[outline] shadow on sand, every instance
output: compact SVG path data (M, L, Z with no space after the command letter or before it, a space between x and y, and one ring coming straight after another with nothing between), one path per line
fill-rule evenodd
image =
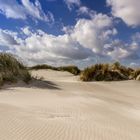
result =
M23 88L21 87L26 88L33 88L48 89L57 90L61 90L58 86L58 85L50 81L42 80L34 79L30 81L29 84L27 84L21 81L17 83L13 84L7 84L5 85L0 89L5 90L11 90L11 88L19 87Z

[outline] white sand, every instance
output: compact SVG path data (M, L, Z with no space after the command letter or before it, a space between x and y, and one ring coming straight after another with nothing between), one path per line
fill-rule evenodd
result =
M78 78L66 72L48 71L41 70L39 71L34 71L32 74L42 76L49 82L44 83L40 82L36 82L28 86L21 84L16 85L15 87L7 86L4 89L0 90L0 140L140 140L140 82L135 81L115 82L92 82L86 83L78 81Z

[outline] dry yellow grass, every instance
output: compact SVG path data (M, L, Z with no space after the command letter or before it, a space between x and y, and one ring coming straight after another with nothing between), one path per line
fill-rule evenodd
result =
M14 83L18 81L19 80L21 80L27 83L31 80L31 76L30 74L24 65L16 59L13 55L4 53L0 53L0 85L2 85L7 82Z

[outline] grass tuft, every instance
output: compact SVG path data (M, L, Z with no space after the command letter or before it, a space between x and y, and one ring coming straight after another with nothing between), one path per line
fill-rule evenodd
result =
M61 66L63 67L58 67L58 70L62 71L66 71L71 73L75 75L79 75L80 73L80 71L78 67L76 66Z
M73 65L71 66L67 66L55 67L44 64L45 65L38 65L28 68L26 67L12 55L10 54L4 53L0 53L0 86L1 86L6 83L15 83L20 80L23 81L28 84L33 78L28 70L49 69L60 71L67 71L75 75L79 75L80 73L80 79L83 81L113 81L128 80L132 80L132 79L136 80L140 80L140 69L135 70L131 68L128 68L122 65L118 62L116 62L112 64L96 64L90 67L85 68L82 72L81 72L79 68Z
M1 86L5 83L14 83L18 81L19 80L21 80L25 82L25 83L29 83L29 82L31 79L31 75L23 64L16 59L13 55L5 53L0 53L0 86Z
M73 66L67 66L55 67L48 65L44 64L42 65L38 65L28 68L31 70L35 70L44 69L48 69L60 71L66 71L71 73L75 75L76 75L80 74L80 69L76 66L71 65Z
M111 65L107 64L96 64L90 67L88 67L85 69L83 71L80 76L80 79L83 81L116 81L127 80L134 79L134 76L132 75L136 75L138 74L133 74L134 72L136 73L133 69L129 68L126 67L121 65L119 62L116 62ZM138 71L137 73L139 73Z
M57 69L59 68L55 67L45 64L41 64L43 65L36 65L29 68L31 70L35 70L46 69L59 70Z
M136 80L140 80L140 69L138 69L134 71L133 74L132 74L134 79Z

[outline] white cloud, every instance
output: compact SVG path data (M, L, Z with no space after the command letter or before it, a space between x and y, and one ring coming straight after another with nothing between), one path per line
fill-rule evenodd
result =
M28 36L31 35L32 35L32 34L31 30L29 26L25 26L27 27L21 28L21 29L24 34Z
M41 35L34 34L23 41L21 45L20 43L20 49L18 45L16 49L18 51L16 52L24 56L23 57L23 58L29 56L28 59L32 60L36 59L40 60L40 62L45 60L46 62L51 61L64 60L68 60L66 59L72 60L85 59L92 55L92 51L88 50L83 47L77 42L72 40L70 36L66 35L55 36L44 33L45 34Z
M128 57L129 56L131 52L130 52L126 49L119 47L114 47L112 51L108 52L107 51L107 55L111 56L114 60L117 60Z
M140 32L136 32L138 33L135 33L132 37L133 42L137 42L140 43Z
M93 19L79 19L76 24L76 25L69 28L65 26L65 32L67 29L67 32L66 32L62 35L55 36L55 35L48 34L40 30L35 31L27 27L21 29L22 33L22 35L24 34L26 38L22 39L22 38L15 36L16 40L18 43L18 45L10 45L15 48L14 49L14 53L20 54L21 58L26 58L29 63L29 61L34 62L52 62L56 63L56 60L67 63L68 61L72 61L83 60L93 57L97 54L102 55L104 55L104 46L108 41L109 36L115 35L114 34L115 30L112 26L112 18L111 18L106 15L100 14L96 14L91 18Z
M113 40L113 36L117 34L118 31L113 27L113 19L103 14L96 14L90 19L79 19L75 25L68 27L64 27L65 31L63 35L59 35L57 36L49 34L40 30L34 30L29 27L22 28L20 32L16 34L8 31L5 33L11 35L10 39L0 37L4 41L0 43L3 44L5 40L5 44L11 44L9 51L18 55L25 60L30 64L41 63L45 63L57 65L62 64L68 64L77 63L81 64L83 62L85 64L97 59L98 57L98 62L100 62L100 56L106 60L120 60L129 59L136 60L140 59L138 53L140 49L138 39L140 34L138 33L132 37L132 43L128 44L119 40ZM13 38L17 43L11 43ZM24 38L20 37L24 34Z
M23 4L19 4L16 0L0 0L0 13L4 15L8 18L21 19L25 19L29 16L35 19L41 20L49 22L50 21L54 21L54 18L52 13L48 11L47 14L42 10L40 2L37 0L35 0L35 3L30 2L30 0L21 0L21 3Z
M14 33L10 32L9 32L5 30L1 30L0 28L0 45L3 46L10 47L12 45L18 45L17 40L16 42L16 38L13 37L17 35L13 32Z
M106 55L110 56L112 59L117 60L139 60L140 58L140 43L137 42L132 39L130 44L124 42L120 40L117 40L117 39L113 41L109 44L106 44L105 46L106 52L105 50Z
M140 24L140 14L139 10L140 2L139 0L107 0L107 3L110 7L111 5L112 13L115 17L117 17L121 18L124 22L130 26L139 26Z
M66 4L69 10L71 11L73 7L74 8L76 5L77 9L76 11L78 16L85 15L83 16L87 16L91 18L95 15L96 15L96 12L93 10L92 10L89 8L83 5L81 1L79 0L64 0L64 1Z
M112 23L112 18L109 17L105 15L101 14L96 14L91 20L83 19L78 20L76 24L71 32L72 32L71 36L76 40L83 46L86 48L93 49L91 50L95 53L102 53L103 49L103 47L109 34L103 35L103 33L108 31L109 30L113 30L111 29Z
M130 67L137 68L139 68L140 66L140 64L135 62L131 62L130 65Z
M34 4L28 0L21 0L24 8L25 8L26 12L33 17L37 18L38 19L48 21L52 20L53 21L54 20L53 17L52 13L48 12L47 16L43 11L41 7L40 2L37 0L36 0Z
M85 6L80 6L78 10L77 11L78 15L85 15L91 17L93 17L96 13L96 12L92 10Z
M26 19L26 15L25 10L22 6L18 4L16 0L0 0L0 13L5 15L7 18L22 19Z
M86 6L81 6L78 11L80 15L81 13L84 14L88 14L89 10Z
M78 6L78 8L81 4L81 1L79 0L64 0L64 1L69 9L70 11L73 7L74 6Z

